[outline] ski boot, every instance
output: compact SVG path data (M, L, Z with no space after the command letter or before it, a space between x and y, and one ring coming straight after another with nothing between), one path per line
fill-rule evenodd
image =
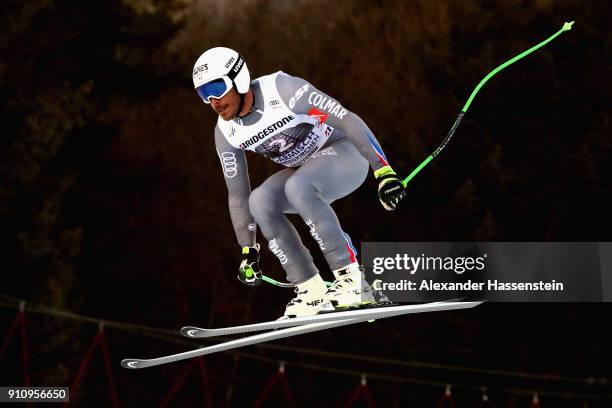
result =
M374 292L366 280L364 273L364 269L357 263L353 263L343 269L337 270L333 272L336 279L325 294L325 299L330 302L334 306L335 310L342 310L366 307L378 303L374 296Z
M308 280L296 286L294 290L297 296L287 304L284 315L276 320L281 320L298 317L315 315L321 312L330 312L335 310L331 303L324 298L326 286L319 273Z

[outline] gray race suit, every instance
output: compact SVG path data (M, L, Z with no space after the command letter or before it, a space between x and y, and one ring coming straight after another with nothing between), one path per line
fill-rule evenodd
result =
M225 121L219 117L215 131L215 142L228 190L228 199L230 214L239 246L254 245L257 224L268 241L268 247L278 258L287 275L287 280L298 285L318 273L310 254L301 241L296 230L284 214L295 213L300 215L318 244L332 270L340 269L357 260L357 253L348 235L344 232L330 203L351 193L361 185L367 176L369 165L374 171L388 164L380 146L368 127L358 116L342 107L340 103L300 78L280 72L260 77L250 83L254 98L253 110L244 117ZM251 192L245 149L262 155L286 167L273 175Z

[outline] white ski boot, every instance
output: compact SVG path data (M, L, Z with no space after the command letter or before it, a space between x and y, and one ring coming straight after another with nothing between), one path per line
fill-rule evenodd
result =
M320 312L327 311L333 311L335 310L332 304L324 298L327 289L325 283L319 275L319 273L308 280L296 286L294 290L297 294L295 298L290 301L287 305L284 315L276 320L281 320L298 317L314 315Z
M356 307L372 304L376 302L372 289L366 280L363 269L358 263L353 263L345 268L333 271L335 278L332 287L329 288L325 294L325 299L330 302L337 309Z

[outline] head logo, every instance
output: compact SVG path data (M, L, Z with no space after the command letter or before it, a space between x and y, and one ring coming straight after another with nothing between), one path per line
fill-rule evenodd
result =
M229 68L234 61L235 60L234 57L232 57L226 62L225 67L225 68Z
M203 72L208 71L208 63L204 64L194 68L193 72L193 76L197 75L198 74Z

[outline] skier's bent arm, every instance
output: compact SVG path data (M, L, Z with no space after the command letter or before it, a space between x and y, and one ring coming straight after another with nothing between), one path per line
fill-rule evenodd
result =
M218 127L215 127L215 143L228 191L228 204L230 215L238 243L242 249L242 259L238 272L238 279L248 285L257 285L261 280L261 271L259 265L259 245L255 243L256 239L256 225L249 209L249 198L251 191L247 162L244 151L235 148L228 143Z
M347 110L347 112L343 119L332 119L329 124L339 129L350 138L353 143L363 156L368 160L378 182L378 191L379 199L384 208L390 211L395 209L398 203L406 194L404 186L399 178L388 162L386 157L376 138L368 127L359 116Z
M249 210L248 200L251 190L249 177L247 163L244 151L235 148L228 143L217 126L215 129L215 145L227 188L228 194L228 206L234 230L238 243L241 247L254 245L256 233L255 222Z
M328 119L328 123L333 127L339 130L349 138L358 150L368 161L373 172L385 167L390 166L384 153L373 133L361 118L356 114L348 110L342 119L335 117L332 114Z

